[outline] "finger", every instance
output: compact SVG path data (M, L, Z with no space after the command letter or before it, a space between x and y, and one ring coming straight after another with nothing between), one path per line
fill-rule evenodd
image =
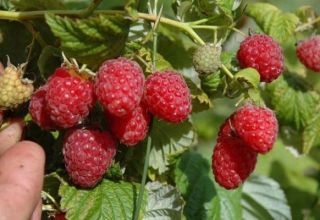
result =
M0 132L0 156L9 148L13 145L20 141L22 136L24 124L22 120L18 119L17 119L10 121L10 125Z
M27 141L23 141L14 145L5 152L0 159L0 210L1 216L5 216L4 219L30 219L39 201L43 182L45 157L43 149L38 145L32 142Z
M38 203L32 215L31 220L41 220L42 208L42 202L41 198L40 198Z
M0 73L1 75L4 71L4 67L2 63L0 61Z

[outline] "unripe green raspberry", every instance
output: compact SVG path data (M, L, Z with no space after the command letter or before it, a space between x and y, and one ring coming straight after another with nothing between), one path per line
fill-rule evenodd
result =
M194 54L193 59L193 64L196 71L200 74L208 74L216 72L220 67L221 66L221 62L220 58L221 52L222 49L220 44L207 44L203 46L198 48Z
M33 92L33 85L31 81L27 79L22 79L23 71L23 65L16 67L8 62L8 66L0 71L0 109L9 109L14 108L21 104L25 102L29 99Z

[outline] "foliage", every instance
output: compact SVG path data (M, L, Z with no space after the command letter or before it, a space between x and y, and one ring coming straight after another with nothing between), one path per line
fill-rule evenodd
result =
M295 43L320 32L320 21L317 0L313 5L301 5L302 1L267 1L225 0L125 0L114 1L66 0L1 0L0 6L0 44L0 60L6 64L7 54L15 65L28 61L26 75L34 80L36 87L41 86L61 64L62 52L69 58L74 58L83 65L95 72L105 60L123 56L136 61L142 68L146 76L157 70L174 69L182 74L190 90L192 102L192 114L189 119L179 124L171 124L153 117L150 133L151 148L147 173L147 182L145 186L138 183L144 174L143 167L146 157L146 140L130 148L120 145L112 166L99 184L91 189L82 189L72 185L66 177L61 148L65 131L44 131L31 121L26 104L6 115L11 116L23 116L27 124L25 138L35 141L43 146L47 157L44 190L47 194L44 198L45 210L42 217L47 220L54 210L67 212L67 219L106 219L115 220L133 219L141 187L145 189L138 219L150 220L209 219L319 219L320 129L320 76L302 66L295 54ZM211 156L220 124L241 104L247 101L270 107L276 114L279 124L278 141L271 153L260 157L255 174L236 190L227 191L216 183L211 170ZM236 51L244 35L261 32L269 35L279 42L284 51L285 61L285 71L278 79L269 84L261 83L257 70L250 68L241 69L236 59ZM220 43L224 47L220 58L223 65L217 72L199 76L192 67L192 57L195 49L206 43ZM95 110L81 126L92 126L105 127L102 111L97 105Z

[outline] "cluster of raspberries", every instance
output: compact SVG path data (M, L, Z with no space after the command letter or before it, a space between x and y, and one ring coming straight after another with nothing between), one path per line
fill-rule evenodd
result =
M226 189L232 189L236 188L248 178L255 168L258 153L265 154L271 150L277 137L278 129L278 123L273 111L265 107L259 107L251 104L247 104L240 108L227 119L221 127L218 136L217 143L214 149L212 159L212 167L216 182Z
M135 145L146 137L151 119L151 115L171 123L179 123L187 119L191 111L191 101L190 92L182 76L174 71L155 72L145 79L144 73L137 63L125 58L120 58L105 61L100 67L94 80L83 78L78 69L73 66L64 65L56 70L46 83L33 94L30 101L29 110L34 122L44 129L50 130L57 129L68 129L64 140L63 153L67 171L73 182L82 187L93 187L104 175L116 153L117 141L128 146ZM79 128L97 101L100 103L104 110L109 129L109 131L102 131L95 129Z

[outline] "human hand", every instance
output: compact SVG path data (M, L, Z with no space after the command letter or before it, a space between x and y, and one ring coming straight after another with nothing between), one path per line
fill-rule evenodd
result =
M43 150L40 146L33 142L27 141L20 141L23 130L23 121L15 120L6 128L0 132L0 220L37 220L41 219L41 207L42 203L41 198L41 191L43 183L45 155Z

